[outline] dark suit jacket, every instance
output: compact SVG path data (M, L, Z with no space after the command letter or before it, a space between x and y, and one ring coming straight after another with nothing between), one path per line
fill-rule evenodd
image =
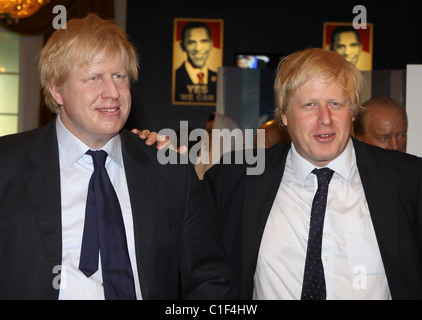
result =
M133 214L135 243L140 284L144 299L176 299L178 295L178 268L180 267L185 299L220 299L233 298L235 293L233 284L234 277L212 228L213 214L198 186L198 178L190 165L160 165L157 160L157 149L149 147L135 135L124 129L121 133L122 150ZM58 146L54 121L44 127L20 134L0 138L0 299L57 299L59 290L54 289L53 283L57 280L57 266L61 266L62 256L61 200Z
M421 268L422 228L422 159L400 152L381 149L353 140L356 153L358 169L363 185L387 277L391 294L393 299L422 299L422 272ZM266 222L283 175L287 155L290 148L290 144L276 146L267 150L265 157L266 163L265 172L258 176L246 175L246 165L216 165L206 172L204 182L210 197L214 197L223 241L241 285L241 299L251 299L253 292L253 281L260 244Z
M194 98L193 101L185 100L181 99L181 94L189 93L187 86L190 85L194 85L187 71L184 62L176 71L175 78L176 76L175 83L175 101L192 102L216 102L216 87L217 73L209 69L208 70L208 78L209 80L207 85L201 85L207 87L207 95L211 95L210 94L214 95L214 100L210 101L205 101L201 99L198 99L198 96L194 94ZM199 96L203 96L202 94Z

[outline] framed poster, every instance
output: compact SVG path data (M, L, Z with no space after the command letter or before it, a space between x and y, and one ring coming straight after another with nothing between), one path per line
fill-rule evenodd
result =
M373 38L373 23L367 23L367 29L355 29L352 23L336 22L325 22L323 26L323 47L326 49L338 52L340 54L346 59L358 67L359 70L364 71L368 71L372 70Z
M216 105L217 74L218 68L222 66L223 56L223 20L209 19L191 19L175 18L174 23L173 50L172 91L172 103L176 105Z

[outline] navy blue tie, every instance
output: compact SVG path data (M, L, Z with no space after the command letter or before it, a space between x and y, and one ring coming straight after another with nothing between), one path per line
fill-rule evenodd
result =
M104 292L106 300L131 300L136 299L133 274L128 253L127 242L122 214L118 199L105 168L105 162L108 154L102 150L96 151L90 150L86 153L92 156L94 165L94 171L90 180L86 207L85 220L81 252L79 268L88 278L98 270L99 252L101 252L101 264L103 280Z
M334 171L328 168L321 169L315 169L311 172L317 176L318 186L312 205L306 258L301 300L326 300L326 289L323 265L321 259L322 237L327 198L329 183L333 175Z

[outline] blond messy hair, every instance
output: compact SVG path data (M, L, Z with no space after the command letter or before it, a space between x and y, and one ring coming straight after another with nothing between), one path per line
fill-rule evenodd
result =
M351 112L353 116L357 115L360 109L360 95L363 85L363 78L361 73L353 64L349 62L337 53L329 50L318 48L310 48L291 54L280 61L277 71L277 74L274 85L275 95L275 117L281 127L282 125L281 117L287 113L290 100L295 93L307 82L316 78L323 77L330 81L334 81L343 88L343 94L351 102Z
M138 79L139 58L135 48L128 40L126 33L110 21L101 18L95 14L88 14L85 18L68 20L67 29L59 29L54 32L38 55L39 64L38 65L41 85L44 95L47 107L56 114L60 111L60 107L56 102L50 92L49 85L54 85L62 89L67 80L74 65L82 65L90 63L97 54L104 53L105 58L111 60L117 56L120 56L128 74L129 80L132 82Z

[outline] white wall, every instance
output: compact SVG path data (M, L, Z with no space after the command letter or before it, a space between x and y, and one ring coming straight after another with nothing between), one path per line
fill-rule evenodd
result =
M422 65L407 65L406 94L406 108L409 124L407 146L407 152L418 156L422 158Z

